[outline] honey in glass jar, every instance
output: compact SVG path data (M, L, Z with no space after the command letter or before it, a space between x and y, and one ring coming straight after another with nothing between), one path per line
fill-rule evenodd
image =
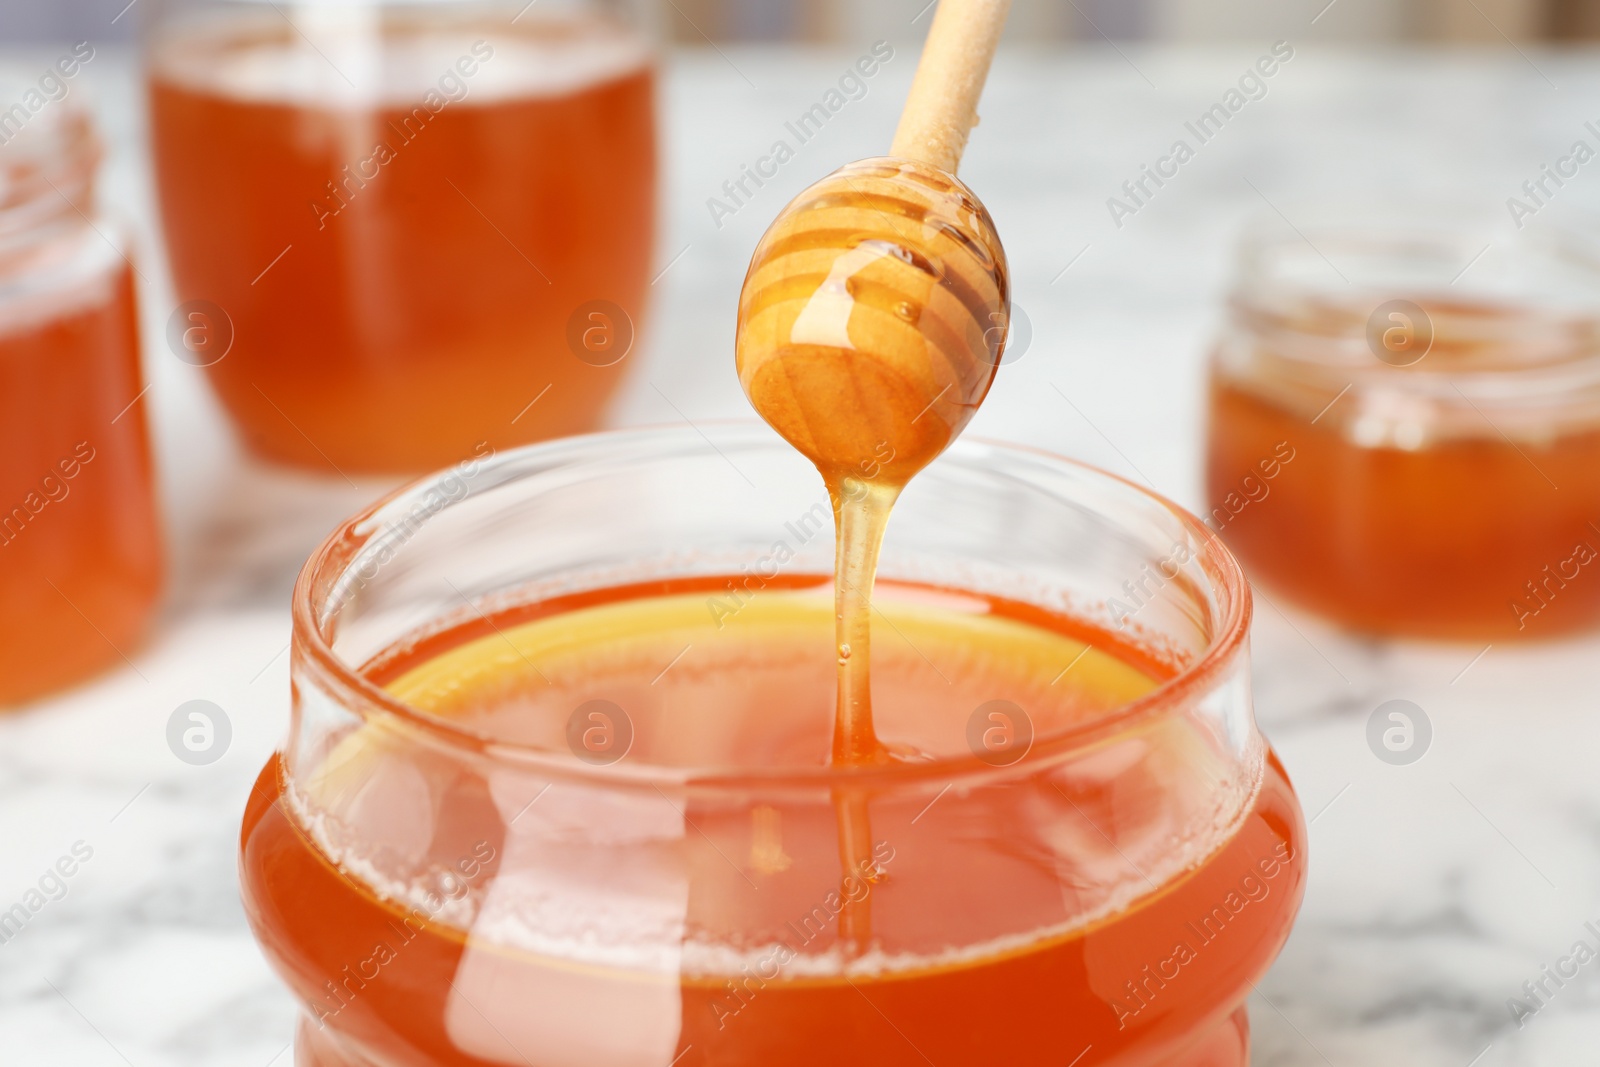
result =
M1206 470L1208 520L1268 591L1354 629L1371 633L1475 641L1550 637L1600 623L1600 298L1600 260L1576 237L1479 235L1471 229L1420 225L1309 227L1302 234L1262 235L1246 241L1227 328L1211 362Z
M159 596L163 569L141 367L133 271L119 228L96 213L93 191L102 149L70 80L65 96L45 102L0 142L0 705L16 705L123 661L139 641ZM23 99L21 86L0 91Z
M152 146L168 254L179 299L213 302L230 319L234 346L207 374L246 442L261 455L298 465L345 471L423 471L461 459L485 441L495 448L592 429L624 373L642 318L653 244L655 205L654 59L646 38L608 5L568 5L555 13L521 4L373 2L319 5L171 4L151 35L149 70Z
M829 515L807 466L763 428L716 429L716 450L690 429L598 435L513 451L420 482L343 525L308 562L294 596L294 716L287 744L263 769L243 819L241 874L245 911L266 955L301 1004L296 1067L534 1064L556 1067L706 1065L1247 1067L1250 1040L1244 1001L1286 939L1304 887L1305 824L1282 767L1254 725L1248 687L1249 591L1228 552L1195 518L1118 479L1027 450L958 443L902 497L874 599L874 728L893 759L854 767L832 758L836 703ZM1132 629L1119 629L1102 608L1126 576L1167 558L1177 544L1183 560Z

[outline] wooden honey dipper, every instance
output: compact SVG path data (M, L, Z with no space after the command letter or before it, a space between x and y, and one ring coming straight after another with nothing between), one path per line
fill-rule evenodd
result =
M987 210L955 175L1011 0L940 0L889 156L849 164L804 191L782 211L757 245L741 294L735 354L740 381L757 413L821 471L833 501L838 537L836 564L840 693L832 752L835 764L864 764L890 759L872 729L867 666L872 586L882 534L895 499L908 480L946 448L970 420L989 389L1003 352L1010 310L1005 255Z
M1006 334L1009 292L1004 254L991 218L977 198L955 176L1010 0L940 0L889 156L850 163L804 191L782 211L756 248L740 298L736 362L742 386L759 414L833 481L884 467L870 477L901 484L940 453L970 420L994 376Z

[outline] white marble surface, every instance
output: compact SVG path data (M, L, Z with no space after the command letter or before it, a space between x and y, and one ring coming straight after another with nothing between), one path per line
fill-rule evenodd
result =
M236 896L237 825L249 784L286 728L288 593L297 564L334 521L382 487L310 480L256 466L240 455L199 377L164 351L159 330L171 307L151 220L135 80L127 58L104 51L86 71L114 143L106 200L142 234L149 372L174 565L171 592L158 630L128 667L0 721L0 907L9 906L79 839L94 855L20 936L0 946L0 1064L286 1067L293 1007L252 945ZM1006 369L971 432L1027 441L1142 478L1189 505L1197 498L1197 381L1226 282L1229 242L1241 218L1269 199L1402 189L1464 198L1493 210L1600 114L1600 69L1592 55L1327 50L1309 26L1292 63L1143 211L1118 232L1103 203L1270 44L1205 52L1085 50L1001 57L964 173L996 215L1034 331L1031 350ZM1600 1060L1600 962L1591 963L1520 1029L1505 1004L1600 919L1600 640L1511 649L1377 644L1262 606L1254 634L1258 710L1312 817L1310 889L1295 934L1253 1004L1259 1067L1580 1067ZM666 91L667 209L655 321L616 422L669 422L744 414L730 361L735 297L755 237L788 195L841 161L882 150L915 61L908 49L747 207L717 231L704 200L772 142L784 119L811 105L866 43L830 53L706 52L675 61ZM1391 697L1416 701L1432 719L1436 736L1424 760L1403 768L1380 763L1364 742L1368 714ZM177 704L200 697L222 705L234 725L230 751L209 767L188 767L167 750L163 727ZM1600 202L1600 171L1586 172L1563 191L1559 210Z

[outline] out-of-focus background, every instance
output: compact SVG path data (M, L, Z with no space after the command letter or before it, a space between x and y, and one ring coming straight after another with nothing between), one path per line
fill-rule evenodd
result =
M1315 16L1323 38L1353 41L1529 42L1600 39L1600 4L1592 0L1140 0L1015 0L1008 33L1011 39L1041 42L1104 38L1139 41L1223 41L1277 35L1304 27L1307 13ZM820 42L905 36L907 16L925 6L921 0L675 0L672 18L674 36L681 41L801 41ZM71 39L124 40L133 38L136 20L129 16L139 0L3 0L0 4L0 41L19 42Z
M962 173L990 206L1007 246L1030 343L1003 369L971 432L1020 441L1097 464L1198 508L1204 359L1217 333L1241 221L1309 197L1387 190L1463 200L1505 220L1505 202L1600 114L1600 0L1020 0ZM81 80L109 144L100 200L135 236L151 419L172 569L162 614L148 642L115 669L0 722L0 909L13 903L74 839L91 842L96 858L38 921L0 945L0 1067L287 1067L294 1005L255 947L239 905L236 870L240 813L252 780L285 733L289 706L287 595L297 567L335 522L394 483L313 478L262 464L239 449L199 369L182 361L162 332L175 306L156 224L135 36L145 0L0 0L0 50L23 70L43 70L72 40L101 42ZM1600 730L1593 636L1522 647L1389 643L1354 636L1261 599L1253 633L1257 714L1289 770L1311 823L1311 876L1304 910L1287 949L1252 1001L1257 1067L1591 1067L1600 1043L1600 964L1591 963L1522 1021L1506 1007L1600 921ZM663 64L661 217L645 341L611 422L678 424L749 414L734 375L732 339L738 288L756 239L787 198L840 163L885 150L910 79L930 0L661 0L677 46ZM1278 40L1294 42L1295 58L1162 195L1119 226L1106 202ZM767 187L731 218L708 211L708 202L880 37L896 43L896 59ZM175 707L196 698L216 702L232 720L231 747L205 767L179 762L163 733ZM1415 701L1433 718L1432 748L1413 766L1391 766L1367 745L1373 710L1392 699ZM1600 180L1586 173L1536 219L1541 228L1600 203Z

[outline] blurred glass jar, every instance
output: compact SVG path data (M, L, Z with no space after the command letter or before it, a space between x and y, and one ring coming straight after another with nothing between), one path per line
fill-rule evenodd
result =
M156 9L147 41L153 155L168 253L179 301L209 301L232 346L208 374L246 441L260 454L288 463L347 471L419 471L461 459L485 441L496 448L592 429L621 380L648 289L656 200L655 61L649 33L628 2L341 0L307 3L172 0Z
M1496 235L1455 220L1389 226L1305 226L1302 233L1257 234L1245 240L1227 327L1212 359L1207 467L1208 521L1234 549L1250 575L1305 607L1366 632L1475 641L1550 636L1600 623L1600 263L1594 247L1572 236Z
M133 271L116 227L95 216L94 187L102 152L90 118L78 105L73 78L94 50L81 44L35 80L0 79L0 705L16 705L119 661L141 636L159 596L163 569L142 383Z

